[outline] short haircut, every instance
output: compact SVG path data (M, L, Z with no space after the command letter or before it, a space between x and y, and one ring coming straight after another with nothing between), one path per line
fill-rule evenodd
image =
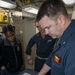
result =
M47 16L51 18L52 19L57 19L60 14L62 14L67 17L68 17L68 15L64 2L61 0L47 0L43 2L39 9L38 13L36 17L36 21L42 20L41 19L42 17Z
M11 25L5 25L5 27L4 25L2 29L4 34L7 34L5 33L9 31L10 32L15 32L15 27Z

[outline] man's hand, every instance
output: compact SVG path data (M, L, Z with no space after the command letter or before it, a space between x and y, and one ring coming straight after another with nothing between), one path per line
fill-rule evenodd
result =
M27 55L28 64L33 65L33 61L31 57L31 55Z
M31 65L33 65L33 63L32 59L28 59L28 63Z
M4 70L5 68L5 66L3 66L2 65L1 70Z

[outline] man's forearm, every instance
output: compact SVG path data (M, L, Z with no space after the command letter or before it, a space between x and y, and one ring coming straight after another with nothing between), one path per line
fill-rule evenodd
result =
M27 55L27 60L33 59L31 57L31 55Z
M38 74L39 75L44 75L51 69L48 65L44 64L43 68L41 70Z

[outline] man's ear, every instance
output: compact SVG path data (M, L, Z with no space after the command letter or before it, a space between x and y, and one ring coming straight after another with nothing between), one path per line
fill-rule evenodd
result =
M60 15L58 18L59 22L61 25L65 25L65 23L66 19L64 15Z

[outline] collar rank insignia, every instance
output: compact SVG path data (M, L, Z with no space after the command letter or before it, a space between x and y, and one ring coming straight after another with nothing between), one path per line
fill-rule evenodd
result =
M48 42L52 42L51 38L50 40L46 41Z
M21 50L20 49L18 45L17 47L17 51Z
M54 55L54 61L59 64L61 63L61 58L60 58L56 55Z

